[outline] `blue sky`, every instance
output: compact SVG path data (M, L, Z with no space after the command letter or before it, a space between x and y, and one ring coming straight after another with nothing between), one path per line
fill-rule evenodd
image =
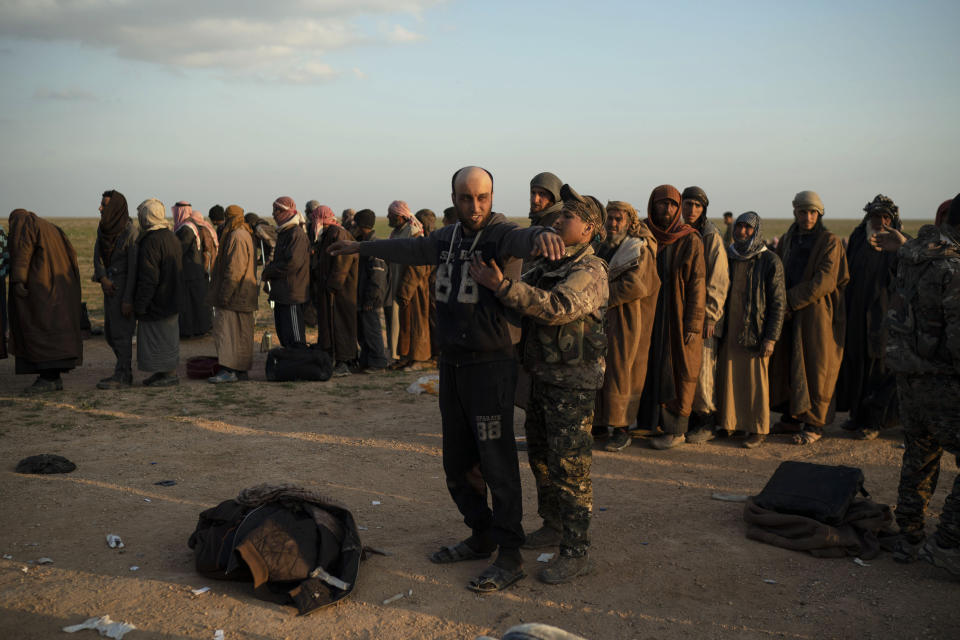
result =
M7 211L21 206L46 216L95 215L101 190L117 187L133 204L152 196L170 205L182 198L205 210L216 202L268 214L273 198L290 194L299 205L313 198L336 209L370 207L382 216L393 198L439 211L449 204L449 176L465 164L481 164L495 173L495 208L509 215L526 215L528 179L540 171L552 170L582 193L631 202L643 211L651 188L662 183L703 186L711 200L710 214L756 210L763 216L788 217L793 194L806 188L820 192L829 217L860 217L863 205L881 192L895 199L905 217L931 219L938 203L960 191L960 43L954 32L960 18L958 2L550 2L479 2L416 0L59 0L0 0L0 196Z

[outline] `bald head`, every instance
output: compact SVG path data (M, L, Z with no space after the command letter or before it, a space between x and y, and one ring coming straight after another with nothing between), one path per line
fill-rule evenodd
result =
M492 209L493 179L489 171L480 167L469 166L461 169L453 175L452 184L452 200L460 222L469 229L477 230L486 225Z

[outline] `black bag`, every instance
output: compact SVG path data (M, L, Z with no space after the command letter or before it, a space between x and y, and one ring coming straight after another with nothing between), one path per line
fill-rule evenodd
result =
M301 616L346 598L355 587L363 552L358 530L349 510L331 501L322 503L291 499L280 499L253 506L246 506L235 500L228 500L202 512L195 530L188 540L188 546L193 549L197 571L209 578L253 582L254 596L265 600L295 606Z
M763 489L754 499L754 503L761 508L781 513L800 515L834 526L841 524L850 505L858 493L868 497L869 495L863 487L864 475L860 469L846 466L829 466L803 462L787 461L781 463Z
M265 373L267 381L328 381L332 375L333 365L331 356L316 345L310 346L305 346L290 348L283 347L275 348L269 351L266 359Z

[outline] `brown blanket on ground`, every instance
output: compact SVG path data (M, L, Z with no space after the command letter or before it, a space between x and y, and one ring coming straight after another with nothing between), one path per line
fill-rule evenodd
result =
M749 524L746 536L751 539L788 549L809 552L816 557L833 557L856 556L866 560L876 557L881 552L877 534L893 521L890 507L862 498L854 499L842 523L835 527L804 516L779 513L761 508L751 499L747 500L744 511L744 520Z

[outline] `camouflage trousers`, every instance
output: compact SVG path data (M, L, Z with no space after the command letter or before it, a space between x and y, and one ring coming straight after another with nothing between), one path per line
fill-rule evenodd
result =
M589 547L588 531L592 506L592 485L590 475L593 439L591 432L596 390L560 387L533 379L526 415L525 428L528 446L528 458L536 482L539 514L547 525L562 531L560 549L561 555L580 557L586 554Z
M901 420L904 426L905 443L895 516L901 530L915 543L923 538L925 512L937 485L942 454L946 451L960 458L960 411L957 406L960 395L960 376L932 375L898 375L897 380ZM960 475L958 475L941 513L937 537L942 546L952 547L960 544Z

